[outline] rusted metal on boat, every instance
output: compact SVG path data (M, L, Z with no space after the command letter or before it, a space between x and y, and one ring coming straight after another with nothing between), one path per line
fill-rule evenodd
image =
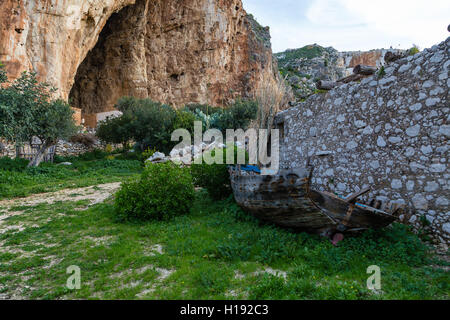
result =
M356 202L357 198L370 190L363 190L344 199L330 193L318 191L311 189L310 184L313 168L311 167L282 170L276 175L267 176L242 172L239 166L229 168L232 188L237 203L244 210L259 219L284 227L330 236L336 233L345 233L362 231L371 228L381 228L389 225L398 218L393 215L385 212Z

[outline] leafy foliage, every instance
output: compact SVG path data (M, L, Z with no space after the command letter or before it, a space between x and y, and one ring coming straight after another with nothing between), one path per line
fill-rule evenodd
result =
M383 78L386 74L385 68L384 66L380 66L382 67L378 70L377 75L379 79Z
M107 119L99 125L97 134L99 138L108 143L126 143L131 140L137 141L139 151L143 151L150 147L154 147L161 151L166 152L170 151L172 144L170 140L174 122L176 117L176 113L174 109L169 106L146 99L139 99L132 97L125 97L120 99L115 108L123 112L122 116L117 118Z
M148 148L143 152L142 152L141 156L141 160L145 162L148 159L154 155L157 151L155 148L151 149L152 148Z
M131 120L126 114L120 117L108 118L99 123L99 125L97 128L96 135L103 141L109 143L127 145L132 139L132 133L129 129L129 125Z
M97 130L97 136L106 143L119 143L126 144L133 140L136 142L137 150L141 152L150 147L162 152L169 153L177 142L171 142L171 135L174 130L179 129L187 129L192 135L194 132L194 121L201 121L203 125L203 130L214 128L221 130L224 134L226 129L246 129L252 120L256 118L258 106L255 102L239 100L229 107L225 109L198 104L191 104L186 106L180 110L176 110L169 106L152 101L148 99L140 99L129 97L120 98L116 108L124 113L121 117L107 119L100 124Z
M144 171L139 181L129 183L125 183L116 195L115 204L115 210L117 219L121 221L136 221L159 220L171 218L171 217L188 213L194 199L195 192L190 173L185 169L179 167L171 163L166 163L162 164L150 164Z
M7 75L5 69L4 71L4 66L0 61L0 85L6 82L7 80Z
M18 158L16 159L12 159L8 157L1 157L0 160L0 170L13 172L22 172L27 166L29 162L28 160Z
M216 149L209 152L209 156L213 158L215 157L217 152L221 152L223 156L223 164L207 164L203 158L202 164L191 164L191 170L195 184L206 189L211 197L216 200L226 199L233 193L230 184L230 179L228 170L228 166L226 163L226 150ZM235 160L237 160L239 149L234 146L234 152ZM248 155L246 152L246 163L249 159Z
M255 101L247 100L237 100L231 107L224 109L222 113L213 127L214 127L220 130L225 134L227 129L242 129L246 130L249 126L251 121L256 119L258 110L258 105Z
M420 52L420 50L418 46L417 45L413 45L413 47L408 50L408 55L412 56Z
M0 137L18 144L31 141L33 137L37 137L41 140L43 145L41 150L45 151L49 147L57 142L58 139L67 139L77 131L73 118L73 112L69 105L61 100L53 100L52 94L55 90L45 83L39 83L36 78L36 74L24 72L19 79L15 81L9 86L4 88L0 87ZM38 158L41 154L37 154L31 163L36 166L40 162Z
M197 104L193 103L185 106L184 109L193 113L197 112L198 110L205 114L206 115L210 116L216 113L221 113L223 109L219 107L215 107L205 104Z

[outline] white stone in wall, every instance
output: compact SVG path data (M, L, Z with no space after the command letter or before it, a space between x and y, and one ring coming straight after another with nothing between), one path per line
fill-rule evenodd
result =
M403 186L402 181L398 179L393 179L391 183L391 187L394 189L401 189Z
M407 129L406 130L406 134L411 137L415 137L418 136L421 129L419 125L415 125L415 126L410 127Z
M377 145L380 147L385 147L386 145L386 143L384 139L382 138L384 137L379 136L377 139Z
M424 196L420 194L418 194L414 196L412 200L414 207L419 210L427 210L428 208L428 202Z

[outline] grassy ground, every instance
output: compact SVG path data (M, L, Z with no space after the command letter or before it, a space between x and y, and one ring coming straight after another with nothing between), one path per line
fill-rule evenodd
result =
M368 232L358 238L347 238L336 248L325 239L305 234L299 234L262 224L241 211L231 199L226 201L212 201L204 191L198 192L190 214L167 221L133 224L118 223L115 219L111 195L118 187L119 183L99 184L133 179L142 171L139 161L88 158L72 160L73 166L44 165L36 169L27 169L20 163L3 160L3 168L0 172L0 198L24 196L39 192L61 190L55 193L43 195L39 194L24 199L0 201L0 298L65 299L355 299L449 299L449 290L448 255L439 261L423 243L404 226L396 225L384 230ZM367 289L367 268L374 264L381 268L381 291L373 292ZM67 289L67 268L74 265L81 269L81 290ZM82 186L94 187L73 189Z
M410 234L404 226L398 225L385 230L367 233L362 237L345 239L339 248L333 247L327 240L305 234L298 234L261 224L241 212L231 201L212 202L204 192L199 192L190 215L176 218L170 221L141 224L124 224L115 222L111 200L90 207L88 200L45 203L32 207L17 206L9 209L8 216L0 227L0 298L67 299L79 298L98 299L353 299L449 299L449 276L444 263L430 260L425 247L416 236ZM381 269L382 290L376 294L366 289L367 268L371 265L378 265ZM66 287L67 269L72 264L81 268L81 290L71 290Z
M5 158L0 158L0 199L19 197L24 197L32 194L56 191L68 188L75 188L126 180L134 177L143 170L140 161L130 160L109 160L104 158L96 159L93 154L91 158L86 156L86 160L74 158L75 159L62 159L62 161L67 160L73 161L72 166L66 166L59 164L43 164L37 168L26 168L27 162L15 161L11 161ZM7 167L10 170L3 170Z

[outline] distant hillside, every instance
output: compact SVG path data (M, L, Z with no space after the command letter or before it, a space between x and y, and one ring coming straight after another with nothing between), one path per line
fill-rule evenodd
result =
M405 53L405 50L389 49L379 49L363 52L359 51L349 52L340 52L332 47L323 47L317 44L313 44L297 49L290 49L274 55L278 60L279 70L283 77L285 77L292 87L296 98L303 99L316 92L316 88L315 83L320 80L326 80L335 81L351 74L354 67L359 64L370 65L376 67L382 67L385 63L384 58L387 52L401 53Z
M275 54L280 64L284 64L294 60L302 58L311 59L318 57L321 57L324 53L329 52L337 51L332 47L326 48L316 44L312 45L309 45L302 48L296 49L289 49L281 53Z

